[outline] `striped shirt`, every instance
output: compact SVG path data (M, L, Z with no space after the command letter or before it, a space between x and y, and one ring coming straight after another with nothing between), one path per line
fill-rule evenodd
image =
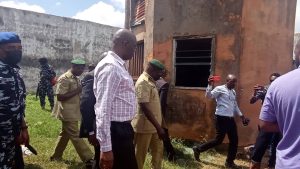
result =
M125 61L121 59L118 55L111 51L109 51L106 57L99 62L95 69L94 92L96 98L96 102L95 106L97 139L98 139L101 146L100 150L103 152L112 151L111 139L111 135L110 131L111 121L115 121L120 122L132 120L135 114L136 110L136 101L134 85L132 78L129 74L125 67Z

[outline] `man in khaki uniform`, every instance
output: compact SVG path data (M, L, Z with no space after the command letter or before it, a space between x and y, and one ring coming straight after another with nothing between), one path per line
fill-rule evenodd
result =
M136 94L138 103L138 109L136 115L132 121L132 125L135 132L134 143L135 145L136 157L139 169L142 169L144 165L146 155L149 149L152 156L152 160L151 161L153 169L161 169L162 162L163 156L163 144L162 139L166 138L165 137L165 133L162 127L162 117L160 101L158 92L156 86L156 82L162 75L164 68L163 64L157 60L153 59L149 63L146 69L143 73L138 79L135 86L136 90Z
M65 73L59 77L56 90L57 98L54 108L53 113L57 118L61 120L62 124L62 130L58 138L54 153L50 159L53 160L58 160L62 158L63 153L70 139L80 157L82 161L86 163L87 168L91 166L92 162L93 154L83 139L79 137L78 123L81 119L80 106L80 100L81 86L80 81L77 76L79 76L83 73L85 66L85 61L80 59L75 59L71 61L73 67Z

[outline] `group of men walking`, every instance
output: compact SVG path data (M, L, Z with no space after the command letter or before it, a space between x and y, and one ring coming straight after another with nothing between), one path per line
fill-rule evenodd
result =
M157 60L150 61L145 72L141 75L134 88L134 83L126 68L125 62L133 57L136 46L136 39L134 34L127 30L123 29L114 34L112 50L106 53L96 67L93 64L89 66L90 72L86 74L81 83L78 77L84 72L86 62L81 59L71 60L72 68L58 78L55 93L52 87L55 80L56 74L45 57L38 60L41 66L40 79L37 94L40 98L40 106L45 109L45 98L47 94L54 116L61 120L62 126L51 160L60 160L70 139L80 157L86 164L87 168L123 168L142 169L148 149L149 148L153 157L152 162L153 168L161 168L163 149L163 141L166 137L166 127L162 128L163 120L159 93L156 87L156 81L162 76L165 71L164 65ZM0 92L1 96L0 113L1 123L0 168L6 169L17 168L24 168L24 162L21 167L15 165L19 162L16 157L20 154L20 144L29 145L29 137L25 120L25 103L26 91L24 82L19 73L19 68L17 64L21 61L22 55L21 40L17 34L9 32L0 32L0 39ZM87 137L89 141L95 148L95 157L90 149L81 137ZM80 119L82 123L79 131L78 126ZM174 149L173 152L169 156L174 156ZM170 148L170 141L168 147Z
M45 108L45 96L48 95L51 109L53 109L53 114L61 121L62 127L51 160L60 160L70 139L82 161L86 164L87 168L116 169L128 168L133 169L143 169L146 155L149 151L152 156L151 164L154 169L162 168L163 145L165 145L169 159L174 159L174 151L168 136L168 131L164 119L166 96L168 85L162 78L166 75L166 70L163 64L155 59L149 61L145 70L135 83L127 70L126 62L133 57L137 42L134 34L128 30L122 29L115 33L113 39L112 50L103 55L97 66L89 65L89 71L80 82L79 77L84 71L86 63L81 59L71 60L72 68L58 78L55 93L57 98L55 102L52 86L56 74L45 58L40 58L41 70L38 91L41 107ZM272 74L270 78L271 84L269 88L256 85L254 95L249 102L253 103L259 99L264 100L260 116L261 121L259 134L255 147L250 168L255 169L260 168L261 158L271 139L274 148L280 140L275 138L282 133L283 137L277 148L277 160L276 167L294 169L299 168L299 129L296 124L300 117L297 109L299 92L293 91L297 86L299 70L295 70L279 78L279 74ZM24 168L24 163L20 157L20 144L29 145L29 136L25 119L25 105L26 91L24 82L19 73L20 68L16 65L22 60L22 47L20 38L17 34L9 32L0 32L0 142L0 168L7 169L16 168L20 169ZM229 139L229 149L225 166L232 168L236 167L234 161L236 156L238 142L237 127L233 116L239 116L246 127L250 120L244 116L237 105L235 87L237 80L236 76L229 74L226 79L226 84L214 88L214 77L208 79L209 84L206 90L206 97L215 99L217 104L215 113L216 127L216 138L203 144L193 147L195 160L199 161L200 153L222 143L226 133ZM86 137L95 150L95 156L84 141L81 137ZM79 131L78 124L81 119L81 126ZM286 85L286 81L294 82ZM273 162L270 167L274 167L274 159Z
M115 33L113 40L112 50L101 56L100 60L96 67L91 65L88 73L86 73L80 83L78 76L83 73L86 62L80 59L76 59L71 62L72 66L70 70L58 78L56 86L56 92L57 100L54 105L53 113L62 123L62 130L60 134L53 154L50 159L53 160L58 160L62 159L63 152L70 139L80 157L88 168L104 168L102 169L119 168L142 169L144 165L146 155L149 150L152 155L152 168L157 169L162 168L163 144L164 139L169 151L168 155L171 160L174 156L174 151L166 133L167 129L163 120L161 104L159 93L155 82L160 79L165 72L165 66L159 61L154 59L149 62L144 72L134 85L133 79L127 70L125 62L133 57L136 46L136 39L134 34L127 30L123 29ZM85 143L82 138L88 138L88 141L94 146L95 152L94 160L93 162L92 152ZM81 118L80 131L78 130L78 123ZM165 83L159 88L164 90Z

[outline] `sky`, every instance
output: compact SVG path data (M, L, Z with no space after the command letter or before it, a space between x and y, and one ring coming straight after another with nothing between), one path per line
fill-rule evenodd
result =
M37 12L41 13L52 14L52 15L68 17L77 19L86 20L107 25L115 26L119 27L123 27L124 23L125 13L125 0L0 0L0 6L4 6ZM300 32L300 3L297 3L297 8L295 26L295 32Z
M125 0L0 0L0 6L2 6L20 9L49 14L59 16L61 16L90 21L107 25L122 27L124 26L125 10Z

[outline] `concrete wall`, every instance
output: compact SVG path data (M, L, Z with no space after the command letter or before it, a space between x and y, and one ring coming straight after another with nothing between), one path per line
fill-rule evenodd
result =
M269 84L269 75L274 72L279 72L280 74L284 74L292 69L293 43L296 6L296 0L274 0L270 1L266 0L253 0L249 1L245 0L243 7L242 30L242 53L240 57L239 86L239 104L241 109L245 112L247 116L251 117L251 126L246 128L244 127L240 129L240 141L243 143L247 143L253 141L256 136L259 112L260 111L261 103L256 103L256 105L249 105L249 98L252 94L254 84Z
M174 136L191 139L202 140L214 137L214 128L213 113L215 108L214 101L205 98L205 89L185 89L174 86L175 82L175 76L173 55L174 47L173 39L177 37L192 36L215 36L214 60L213 63L215 66L212 71L224 77L228 72L237 74L239 62L241 39L240 32L243 1L239 0L233 0L226 2L213 0L209 1L205 0L187 0L183 1L165 0L163 1L155 1L155 15L153 36L154 40L153 56L158 59L163 61L171 73L168 79L171 83L168 107L168 115L167 120L170 125L170 133Z
M46 57L56 70L58 74L65 72L70 66L69 62L74 58L84 58L89 63L97 63L97 58L105 51L109 50L113 34L118 28L94 23L90 22L55 16L20 10L8 8L0 7L0 31L13 31L19 34L21 38L23 47L23 59L20 65L22 67L22 71L28 91L34 91L38 82L39 65L37 60L41 57Z
M174 39L178 37L189 36L211 36L215 37L213 66L212 73L223 76L222 81L216 85L223 84L227 74L232 73L237 75L239 79L236 91L239 105L243 113L251 118L251 123L249 127L242 127L242 124L238 120L238 127L240 138L240 145L245 145L254 142L257 134L258 115L261 104L249 105L249 99L252 94L253 86L258 83L266 85L269 74L274 71L284 73L290 70L292 65L291 58L292 54L295 12L296 0L256 0L252 1L244 0L164 0L157 1L147 0L151 2L146 9L146 18L145 25L140 26L146 28L145 37L145 61L155 57L163 62L171 73L167 79L171 84L168 104L167 121L169 124L171 135L188 139L199 140L208 139L214 137L214 125L213 116L215 109L215 102L204 97L205 89L187 89L179 88L174 86ZM139 30L136 27L132 30Z
M293 47L294 50L292 51L295 51L296 46L299 41L300 43L299 39L300 41L300 33L295 33L294 36L294 49ZM295 60L295 56L296 57L294 53L293 54L293 60Z

